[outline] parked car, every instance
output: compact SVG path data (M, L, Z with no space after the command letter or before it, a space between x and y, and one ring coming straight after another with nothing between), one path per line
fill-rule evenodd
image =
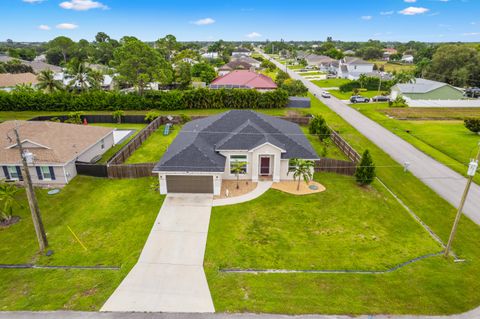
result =
M467 97L474 98L479 98L480 96L480 88L476 87L470 87L472 88L467 88L464 95Z
M353 96L350 98L350 102L353 103L369 103L370 101L370 99L359 95L355 96Z
M328 92L324 91L325 92L322 92L321 96L324 98L330 98L331 96L332 95Z
M385 96L379 95L381 96L376 96L372 98L372 101L375 102L389 102L390 100L391 99L387 96Z

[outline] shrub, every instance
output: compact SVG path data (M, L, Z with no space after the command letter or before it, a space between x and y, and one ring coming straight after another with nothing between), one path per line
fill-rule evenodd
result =
M405 107L407 106L405 98L399 95L392 101L391 99L388 103L390 107L396 106L394 107Z
M288 92L289 96L307 96L308 92L308 88L304 85L302 81L298 80L289 79L284 81L281 87L281 89L282 89Z
M180 114L179 116L181 120L182 123L186 123L190 121L191 121L191 119L188 115L184 114Z
M155 111L149 111L145 116L144 120L149 123L150 123L155 120L155 119L159 117L159 112Z
M380 79L376 77L367 77L362 80L362 84L359 80L349 82L344 84L339 87L340 92L350 92L354 90L355 89L359 89L363 87L365 89L369 90L374 91L378 90L380 82ZM383 81L382 80L380 89L383 91L387 91L391 89L391 88L395 83L391 80L388 81Z
M261 67L265 69L268 69L270 71L274 71L276 69L276 65L272 62L267 60L263 60L262 64L261 62Z
M480 132L480 118L470 118L464 120L464 125L467 129L471 131L471 132L478 133Z
M277 73L275 81L278 86L281 87L286 80L290 79L290 76L285 71L279 70Z
M76 112L72 112L68 114L68 118L65 121L65 123L78 124L82 124L82 116L85 114L82 112L78 111Z
M112 113L112 117L117 120L117 123L120 124L125 112L121 110L117 110Z
M373 160L368 150L366 150L363 154L360 162L356 169L355 176L357 183L362 186L371 184L376 176L375 171L375 166L373 162Z
M195 90L150 91L141 96L136 93L123 94L119 92L91 91L80 93L74 93L63 91L48 93L40 91L20 91L6 92L0 91L0 111L61 111L72 112L80 110L87 111L138 110L150 110L154 109L163 110L208 109L230 108L235 109L285 108L288 103L288 93L283 90L277 90L264 93L248 89L215 90L205 89L193 89Z
M313 117L309 124L309 133L311 134L318 135L320 141L324 141L324 140L329 138L331 134L330 128L328 126L324 118L320 115Z

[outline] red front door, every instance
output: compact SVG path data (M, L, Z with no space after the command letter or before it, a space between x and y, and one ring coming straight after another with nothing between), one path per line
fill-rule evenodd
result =
M260 174L264 176L266 176L270 175L270 158L268 157L261 157L260 166Z

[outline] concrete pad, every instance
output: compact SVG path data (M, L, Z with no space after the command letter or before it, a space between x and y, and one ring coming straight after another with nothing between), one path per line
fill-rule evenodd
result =
M101 311L124 312L161 312L210 313L215 311L203 267L203 262L213 197L212 195L187 194L176 194L167 196L141 254L138 262L103 306Z

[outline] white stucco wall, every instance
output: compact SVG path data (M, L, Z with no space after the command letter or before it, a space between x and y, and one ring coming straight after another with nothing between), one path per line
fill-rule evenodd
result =
M67 164L66 166L54 166L46 164L44 165L40 164L36 166L49 166L53 167L54 172L55 176L55 180L40 180L37 172L36 167L29 167L29 171L31 176L32 182L35 185L45 186L52 185L52 186L65 185L72 179L76 176L76 170L73 162L73 168L71 164ZM4 173L3 168L0 167L0 180L7 179ZM14 165L1 165L4 166L17 166L21 167L21 164Z
M252 162L252 153L251 153L247 151L223 151L219 153L226 157L225 166L225 170L222 176L222 179L229 180L233 180L237 178L234 174L230 174L230 165L229 161L231 155L246 155L248 163L247 168L247 174L240 175L238 179L245 180L251 180L253 175L252 176L253 171Z
M281 155L282 153L280 149L269 144L264 145L252 151L252 181L258 181L259 174L260 168L260 155L269 155L273 157L271 161L271 174L274 182L279 182L281 177L280 175L281 161Z
M114 141L113 132L112 132L103 139L104 145L104 146L103 150L101 146L103 141L99 141L82 154L81 155L77 157L77 161L84 162L89 162L95 157L99 155L102 155L114 145Z

